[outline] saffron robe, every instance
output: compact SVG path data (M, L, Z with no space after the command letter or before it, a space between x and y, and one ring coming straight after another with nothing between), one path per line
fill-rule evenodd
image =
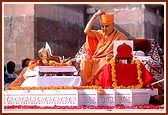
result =
M88 55L86 58L82 59L80 65L80 69L82 80L82 85L100 85L99 83L102 76L103 68L104 65L107 64L108 58L112 58L113 54L113 48L114 40L127 40L127 38L124 34L119 31L115 29L114 29L111 35L109 36L105 36L104 38L102 30L92 30L94 33L96 37L97 38L92 38L88 36L86 36L86 43L85 43L87 54Z

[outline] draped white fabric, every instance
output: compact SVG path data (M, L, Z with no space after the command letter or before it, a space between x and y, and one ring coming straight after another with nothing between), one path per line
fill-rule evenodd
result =
M25 80L22 84L21 87L30 87L35 86L33 87L42 86L80 86L81 84L81 77L79 76L46 76L44 77L30 77Z
M74 66L38 66L39 71L42 72L73 72L75 76L76 75L78 74L78 72Z

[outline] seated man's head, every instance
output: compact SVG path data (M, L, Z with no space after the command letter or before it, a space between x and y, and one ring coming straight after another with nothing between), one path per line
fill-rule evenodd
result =
M39 58L43 60L43 59L47 59L48 57L48 53L46 49L45 48L41 48L38 52L38 54Z
M15 62L11 61L10 60L7 64L7 72L11 74L13 74L13 73L15 70Z
M32 59L29 58L25 58L21 61L22 65L22 68L27 67L29 65L29 61Z
M109 36L109 34L110 36L114 28L114 14L112 13L104 13L106 14L102 14L100 17L100 22L101 28L104 34L105 35Z

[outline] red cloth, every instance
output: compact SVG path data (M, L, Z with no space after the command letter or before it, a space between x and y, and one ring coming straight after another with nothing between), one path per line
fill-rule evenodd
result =
M130 85L136 85L138 82L137 77L138 77L136 64L124 64L118 63L120 64L116 64L116 78L118 82L117 81L118 86L122 85L126 87ZM112 83L111 70L111 66L110 64L106 64L104 67L103 73L102 77L100 81L100 85L104 88L112 88ZM153 78L151 74L148 70L147 71L145 67L142 63L141 66L142 75L141 76L144 83L143 85L144 89L148 85L153 81Z

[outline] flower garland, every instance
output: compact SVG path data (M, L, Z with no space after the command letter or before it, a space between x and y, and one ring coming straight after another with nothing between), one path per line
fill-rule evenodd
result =
M139 84L138 83L135 87L135 85L131 85L127 87L126 87L122 85L118 86L116 76L115 62L115 58L113 58L110 60L111 68L112 66L111 70L112 80L113 83L112 84L113 88L120 89L125 89L123 88L128 89L130 89L133 88L131 89L135 88L139 89L143 87L143 81L141 77L142 73L141 68L141 62L138 60L135 61L135 62L137 65L137 71L138 77L137 77Z
M91 86L45 86L31 87L22 87L18 86L10 87L5 88L5 90L57 90L61 89L62 91L62 89L66 90L75 89L79 90L84 89L94 89L99 90L97 91L101 94L104 94L105 93L103 88L100 86L93 85Z
M104 108L105 111L114 111L110 109L121 109L121 111L124 109L130 109L131 112L131 109L141 109L139 110L143 109L148 111L151 109L158 111L160 111L160 109L164 109L164 106L160 105L147 104L143 104L143 105L126 106L122 105L110 106L92 106L94 105L88 106L46 106L30 105L7 105L9 106L5 105L4 108L7 112L8 108L10 112L13 109L17 109L17 111L23 109L28 109L28 111L35 109L51 109L49 110L54 109L65 109L66 113L68 109L76 111L76 109L78 110L82 109L83 110L90 109L88 110L94 109L95 112L96 109L100 111L99 109L101 109L101 112ZM147 110L148 108L149 110Z

